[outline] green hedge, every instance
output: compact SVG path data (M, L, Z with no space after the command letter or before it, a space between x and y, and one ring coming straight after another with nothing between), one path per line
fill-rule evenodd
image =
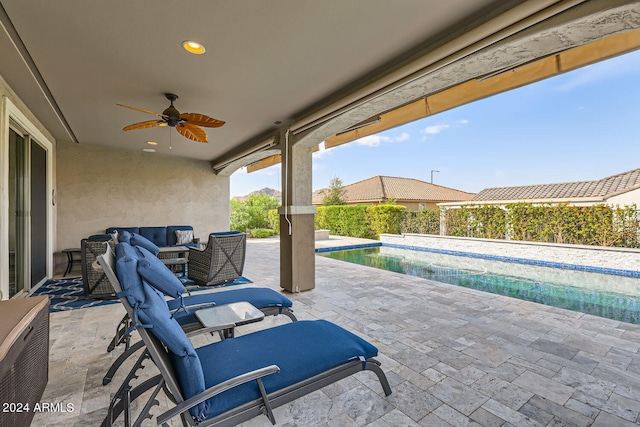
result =
M549 204L535 205L528 203L507 204L504 208L489 205L479 206L464 206L459 209L448 209L446 215L447 235L482 238L504 239L509 235L511 240L515 240L620 247L640 247L638 240L640 224L635 205L617 207L601 204L590 206L571 206L566 203L553 205Z
M631 247L635 248L640 247L638 231L640 224L636 205L621 206L612 206L601 204L583 207L564 204L535 206L525 203L507 205L511 227L511 239L520 240L604 246Z
M440 211L433 209L424 209L419 211L405 211L400 229L401 233L432 234L439 235L440 231Z
M259 228L257 229L251 229L250 232L250 236L254 238L263 238L270 237L274 235L274 230L268 229Z
M370 206L362 205L350 206L342 205L340 206L321 206L317 208L315 219L315 225L316 229L328 229L331 235L335 235L374 239L379 237L380 234L386 233L399 234L401 230L401 226L405 213L406 207L395 205L378 205Z

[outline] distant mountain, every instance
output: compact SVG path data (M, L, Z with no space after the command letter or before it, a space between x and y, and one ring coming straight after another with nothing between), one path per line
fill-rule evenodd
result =
M277 190L271 188L265 187L265 188L258 190L252 192L244 196L234 196L233 199L242 202L246 201L249 197L255 195L259 194L263 194L281 199L281 192Z

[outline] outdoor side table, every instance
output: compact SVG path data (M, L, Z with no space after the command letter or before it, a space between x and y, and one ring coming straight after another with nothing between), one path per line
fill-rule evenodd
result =
M169 247L163 247L159 248L159 257L162 262L173 271L176 272L178 267L183 274L187 271L185 269L188 262L187 256L189 248L185 246L171 246Z
M195 311L195 316L204 327L212 327L226 325L232 325L231 327L223 329L220 334L222 339L227 338L234 338L235 327L264 320L264 313L248 302L238 302L229 304L215 306Z
M74 263L80 263L81 261L81 249L79 248L67 248L62 250L63 253L66 253L68 261L68 263L65 271L63 275L63 277L64 277L71 272ZM74 258L74 254L78 254L78 258Z

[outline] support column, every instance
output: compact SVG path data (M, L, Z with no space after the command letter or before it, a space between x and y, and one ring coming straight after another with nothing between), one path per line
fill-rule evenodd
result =
M281 287L290 292L300 292L315 289L315 228L314 224L315 208L312 204L312 148L295 145L294 135L290 134L288 140L284 131L281 135L282 146L282 205L279 210L280 218L280 275Z

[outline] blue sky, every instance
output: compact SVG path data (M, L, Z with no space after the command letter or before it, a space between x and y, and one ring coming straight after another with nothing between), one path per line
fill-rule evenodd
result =
M577 181L598 179L640 167L640 50L429 117L337 147L315 153L313 161L313 190L325 188L333 176L339 176L345 185L378 175L414 178L430 182L430 170L440 170L433 175L435 184L472 192L491 187ZM243 169L231 175L231 196L239 196L268 186L281 191L280 164L248 174Z

